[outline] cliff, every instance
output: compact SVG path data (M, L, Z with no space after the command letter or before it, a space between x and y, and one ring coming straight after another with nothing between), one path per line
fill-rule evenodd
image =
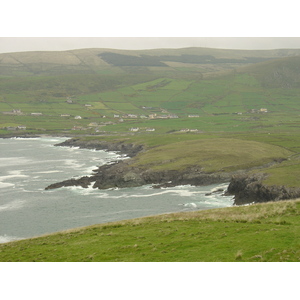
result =
M180 171L174 170L156 171L149 169L143 169L132 165L134 161L130 160L113 162L113 164L101 166L98 169L94 170L94 174L90 176L86 176L79 179L70 179L62 182L51 184L45 190L58 188L66 186L80 186L85 188L92 184L93 184L93 188L103 189L114 188L135 187L150 184L154 184L155 188L183 185L189 184L197 186L200 185L207 185L217 183L229 182L231 176L228 174L209 174L198 171L192 168L188 168Z
M198 166L190 166L180 170L157 170L150 168L138 166L134 157L140 152L145 150L143 146L119 141L106 141L84 140L77 138L72 138L55 146L61 146L76 147L101 150L116 151L126 154L132 158L121 161L117 161L110 164L101 166L96 169L93 174L77 179L71 179L49 185L45 188L46 190L69 186L79 186L86 188L90 186L100 189L116 188L133 187L152 184L154 188L168 187L188 184L196 186L206 185L218 183L230 182L226 194L229 195L234 195L235 200L234 205L241 205L256 202L254 203L273 201L296 198L300 197L300 188L291 188L284 186L269 186L264 184L263 181L267 176L261 172L250 176L246 169L234 172L225 172L209 173L203 172Z
M262 173L258 174L249 175L245 174L236 175L232 176L230 183L227 190L227 194L235 195L234 205L240 205L252 203L258 203L263 202L276 201L288 199L292 199L300 197L300 188L272 185L267 185L263 183L263 179L265 179L266 175Z
M134 156L138 153L143 150L143 146L139 144L125 143L126 142L117 141L113 141L107 142L109 141L91 140L85 140L78 138L71 138L61 143L54 145L56 146L77 147L87 149L103 150L110 151L117 151L121 154L125 154L130 157Z

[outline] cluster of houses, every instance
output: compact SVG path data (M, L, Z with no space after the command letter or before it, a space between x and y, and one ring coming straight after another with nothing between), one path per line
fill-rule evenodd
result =
M12 111L4 112L3 113L3 114L8 115L23 115L22 111L18 109L13 109Z
M148 132L154 132L155 130L155 128L145 128L133 127L129 129L131 132L135 132L142 131L142 130Z
M26 126L21 125L19 126L9 126L2 128L9 131L26 130Z

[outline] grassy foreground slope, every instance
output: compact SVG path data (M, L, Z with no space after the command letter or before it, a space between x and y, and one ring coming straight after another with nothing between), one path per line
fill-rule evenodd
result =
M250 205L252 206L224 208L193 212L168 214L79 228L36 238L12 242L0 245L0 261L24 261L57 262L61 261L78 262L99 262L112 261L127 262L150 261L177 262L182 261L193 262L258 261L300 261L300 200L296 200Z

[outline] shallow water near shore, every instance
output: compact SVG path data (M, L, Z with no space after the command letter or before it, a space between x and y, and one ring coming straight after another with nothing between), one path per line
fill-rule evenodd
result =
M232 197L224 196L219 193L211 193L221 188L226 190L228 183L198 187L188 186L182 186L160 189L153 189L150 185L132 188L100 190L90 187L86 189L79 187L69 187L45 191L44 188L50 184L71 178L75 178L91 174L96 167L125 157L113 152L99 151L65 147L55 147L54 145L67 139L66 138L45 137L41 138L22 138L0 139L0 244L14 240L33 237L72 228L166 213L187 211L232 206L233 202Z

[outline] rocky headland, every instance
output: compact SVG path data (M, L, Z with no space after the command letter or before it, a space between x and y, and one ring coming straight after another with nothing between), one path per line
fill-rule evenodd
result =
M263 182L267 175L263 173L255 174L251 174L243 173L245 174L233 175L232 177L226 193L234 196L235 202L236 205L240 205L252 203L259 203L264 202L284 200L298 198L300 197L300 188L282 186L274 185L265 185Z
M288 199L300 197L300 188L290 188L283 186L270 186L263 184L263 179L267 176L263 173L251 175L246 170L228 173L224 172L212 173L205 173L198 166L190 167L180 170L157 170L149 168L143 168L136 165L134 157L139 153L145 150L143 146L118 141L114 142L87 140L83 140L79 138L72 138L55 146L63 146L112 151L117 151L121 154L125 154L131 158L120 161L116 161L106 165L101 166L94 170L90 176L85 176L78 179L70 179L47 186L46 190L70 186L79 186L86 188L92 185L93 188L103 189L116 188L133 187L152 184L154 188L159 188L190 184L196 186L207 185L219 183L230 182L225 195L234 195L234 204L239 205Z

